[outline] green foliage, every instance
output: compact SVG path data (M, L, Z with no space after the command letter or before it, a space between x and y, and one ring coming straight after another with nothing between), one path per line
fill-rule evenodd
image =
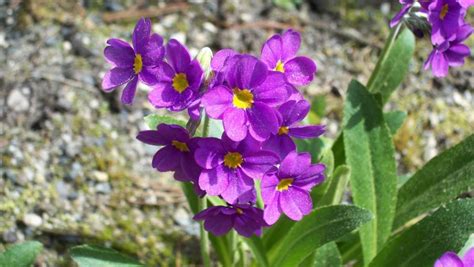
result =
M333 205L341 203L344 193L346 187L350 176L350 169L347 165L338 166L331 176L328 186L328 188L323 197L316 202L317 207L328 205Z
M360 228L360 232L365 262L369 262L376 254L390 235L396 203L397 180L393 146L389 130L384 120L382 111L365 87L356 81L351 81L344 107L344 116L343 127L344 145L347 165L351 168L351 184L354 202L358 206L368 209L374 214L374 220Z
M424 267L433 266L435 260L441 256L445 251L459 251L468 239L470 234L474 232L474 199L465 199L452 202L441 208L432 215L427 217L412 227L390 240L376 258L370 263L369 267L382 267L417 266Z
M144 117L145 123L148 127L150 129L156 129L157 126L162 123L169 124L175 124L184 127L186 126L186 122L176 119L172 117L159 115L155 114L150 114Z
M413 57L415 46L415 38L413 34L409 29L404 29L397 37L398 27L392 30L392 35L385 47L373 73L372 74L367 86L368 91L372 93L377 93L381 94L383 104L387 102L390 96L399 86L404 79L408 71L411 58Z
M285 9L290 10L296 9L297 5L301 4L301 0L273 0L273 3L277 6Z
M73 260L81 267L95 267L99 266L104 267L130 267L145 266L140 263L134 259L123 255L116 251L112 249L95 246L85 245L75 247L70 250L70 254Z
M270 266L268 260L265 248L261 238L259 238L254 235L250 238L244 238L244 240L250 248L255 258L258 263L258 266L265 267L266 267Z
M194 187L192 183L188 182L184 183L185 182L181 183L181 187L186 197L188 203L192 212L195 214L199 212L199 206L198 202L199 200L194 190Z
M371 213L364 209L354 206L338 205L319 208L315 210L293 226L285 236L274 253L269 255L271 266L295 266L301 262L318 248L327 243L335 240L352 231L372 219Z
M10 246L7 250L0 255L0 267L29 267L33 265L37 256L43 248L42 244L36 241L28 241L22 243Z
M474 135L471 135L459 144L449 149L431 160L420 170L411 177L400 189L398 194L397 213L394 226L399 227L411 219L421 214L439 206L457 197L462 193L470 191L474 183Z
M407 113L402 111L393 111L385 113L384 114L384 118L389 128L392 135L394 135L397 131L403 124L404 120L406 119Z
M335 267L342 266L342 259L337 246L335 242L330 242L320 247L316 252L314 258L315 260L313 265L311 266L318 267Z

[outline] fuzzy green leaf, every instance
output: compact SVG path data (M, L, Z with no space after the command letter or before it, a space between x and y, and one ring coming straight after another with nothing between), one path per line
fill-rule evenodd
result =
M0 267L29 267L33 265L37 256L41 251L43 247L42 244L36 241L28 241L19 244L13 245L7 248L7 250L0 255Z
M144 266L136 260L127 256L121 254L113 249L95 246L85 245L75 247L70 250L70 254L73 260L81 267L95 267L99 266L104 267L133 267Z
M349 179L350 173L350 168L345 165L339 165L333 173L329 182L327 191L320 200L316 204L318 207L328 205L333 205L340 204L342 200L344 193L346 187Z
M186 127L186 122L183 121L172 117L154 114L150 114L144 117L145 123L148 127L148 128L152 130L156 129L158 125L162 123L179 125L183 127Z
M392 111L390 112L384 113L384 118L387 123L388 126L392 135L394 135L402 125L407 115L407 113L402 111Z

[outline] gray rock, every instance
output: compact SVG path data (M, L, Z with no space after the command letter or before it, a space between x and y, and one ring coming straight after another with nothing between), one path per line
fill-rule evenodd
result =
M98 193L109 194L111 191L111 187L109 183L98 183L95 187L95 188Z
M2 234L2 238L4 242L9 243L15 243L17 240L17 235L15 229L10 229Z
M26 214L23 218L23 222L28 226L35 228L41 226L43 222L42 218L38 215L33 213L28 213L30 214Z
M12 90L8 97L7 101L7 105L14 111L19 112L27 111L29 107L29 101L27 97L19 90L16 89Z

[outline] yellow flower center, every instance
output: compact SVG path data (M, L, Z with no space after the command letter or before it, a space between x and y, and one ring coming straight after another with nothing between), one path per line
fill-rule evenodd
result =
M443 20L444 20L444 19L446 16L449 10L449 6L450 5L446 4L442 7L440 14L440 19Z
M177 149L182 152L188 152L190 151L186 143L185 143L175 140L172 141L172 146L173 146Z
M236 212L238 215L242 215L243 214L243 210L239 208L236 208Z
M281 60L278 60L278 61L274 69L274 71L277 71L283 73L285 72L284 67L284 65Z
M141 72L143 65L142 58L140 54L136 54L135 57L133 67L134 65L134 70L135 74L139 74L137 73Z
M182 73L177 73L174 77L172 81L172 85L175 90L180 93L181 93L188 88L189 84L187 79L186 74Z
M238 108L243 109L251 108L253 104L254 100L253 99L254 97L252 93L247 89L243 89L241 90L237 88L236 87L233 91L233 105Z
M293 178L288 178L280 180L279 184L278 184L276 189L281 192L284 191L288 190L288 189L292 184L294 180Z
M240 153L236 152L228 152L224 157L224 165L230 168L236 168L240 166L242 164L243 160L242 156Z
M285 126L283 126L279 128L278 135L285 135L289 133L289 128Z

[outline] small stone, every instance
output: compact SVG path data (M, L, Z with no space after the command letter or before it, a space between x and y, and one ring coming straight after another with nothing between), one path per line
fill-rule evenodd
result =
M17 241L17 237L16 233L14 229L10 229L2 234L2 238L4 242L9 243L13 243Z
M96 191L99 193L107 194L111 192L111 187L109 183L100 183L95 186Z
M23 218L23 222L28 226L33 227L35 228L38 227L42 225L43 221L41 217L33 213L28 213L30 214L26 214Z
M107 182L109 179L109 177L107 173L100 171L93 171L92 175L95 180L99 182Z
M20 92L20 91L16 89L12 91L8 97L7 101L7 105L14 111L19 112L27 111L29 106L29 102L27 97Z

